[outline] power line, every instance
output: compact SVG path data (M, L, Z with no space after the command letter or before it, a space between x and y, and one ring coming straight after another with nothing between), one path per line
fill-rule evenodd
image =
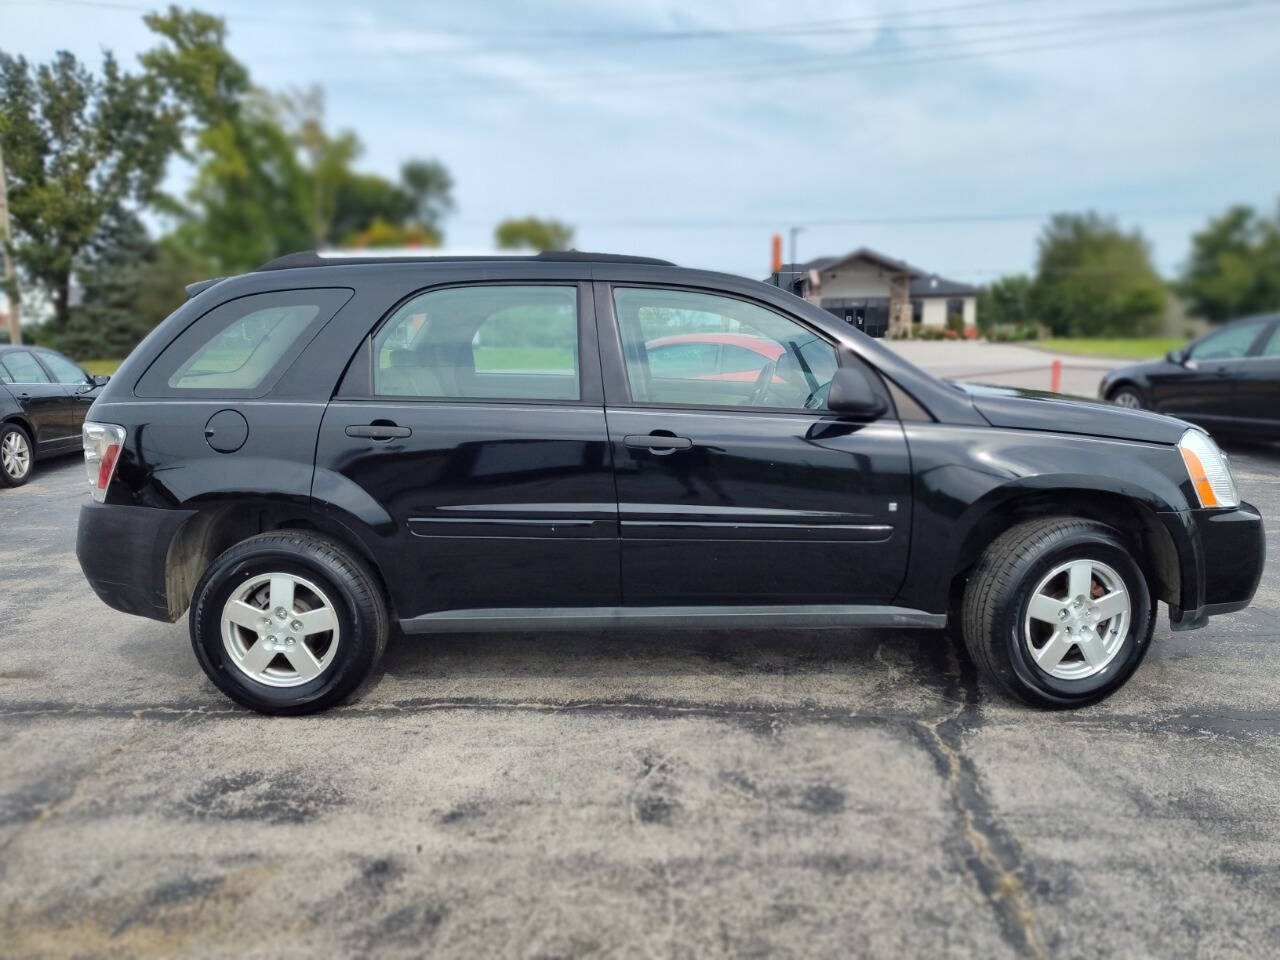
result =
M957 38L935 43L914 45L891 51L854 51L761 61L758 57L752 60L718 64L717 67L750 66L750 71L742 74L716 69L664 70L641 73L618 71L575 71L537 74L535 80L556 82L599 78L625 80L628 84L648 80L684 82L689 80L716 79L763 79L778 75L773 68L799 67L798 73L822 73L833 67L843 71L861 69L866 66L910 62L920 53L972 48L977 45L1077 34L1086 31L1087 35L1064 38L1082 42L1113 36L1117 39L1131 39L1201 28L1204 24L1197 23L1161 31L1113 33L1095 28L1095 21L1088 18L1070 18L1079 21L1078 26L1057 26L1017 31L976 38ZM1177 9L1177 14L1165 13L1159 16L1208 16L1258 8L1276 8L1276 0L1227 0L1223 2L1185 5Z
M635 90L675 85L725 83L758 80L775 80L899 67L1057 50L1157 38L1238 25L1246 21L1238 13L1230 18L1186 24L1154 30L1119 32L1080 32L1086 27L1029 31L969 41L961 40L929 45L919 45L882 53L848 53L836 56L792 58L760 70L758 59L750 71L655 72L646 75L622 72L596 73L529 74L516 77L502 75L485 78L451 76L435 78L419 77L413 89L414 95L445 90L459 90L472 97L509 96L510 89L477 90L477 82L519 80L527 92L538 93L540 84L565 90L569 84L591 83L586 92L593 93L617 90ZM1219 7L1251 7L1263 5L1272 9L1258 11L1268 16L1276 13L1275 0L1239 0ZM1047 42L1023 45L1014 42L1044 36ZM992 47L981 45L1003 42L1011 45ZM794 70L773 68L795 64ZM386 86L403 86L398 82L388 81ZM919 55L927 51L938 51L928 56ZM1220 17L1224 9L1212 11Z
M641 30L612 28L604 30L507 30L488 28L462 30L418 27L414 25L377 25L373 28L402 33L406 31L423 32L443 38L476 39L570 39L596 41L616 39L631 40L647 39L676 40L760 35L769 36L780 32L809 29L825 29L863 22L900 19L932 14L1025 4L1029 0L979 0L979 1L842 18L786 23L740 28L707 28L676 30ZM236 11L223 11L212 14L231 21L283 24L298 27L349 30L369 25L354 19L276 17ZM113 0L8 0L9 5L56 2L67 5L133 13L152 12L154 6Z

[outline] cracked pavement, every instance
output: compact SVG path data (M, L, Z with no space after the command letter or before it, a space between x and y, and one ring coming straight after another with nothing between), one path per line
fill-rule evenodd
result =
M1163 608L1151 653L1129 685L1103 704L1073 713L1035 713L986 690L943 634L920 631L617 633L392 638L379 680L356 702L318 718L263 718L238 709L206 682L190 651L186 628L128 617L102 606L82 580L73 551L84 469L73 458L46 463L27 487L0 491L4 554L0 581L0 952L7 956L747 956L1259 956L1280 939L1280 574L1270 561L1253 607L1193 633L1170 634ZM1280 555L1280 448L1232 448L1240 489L1267 517L1270 556Z

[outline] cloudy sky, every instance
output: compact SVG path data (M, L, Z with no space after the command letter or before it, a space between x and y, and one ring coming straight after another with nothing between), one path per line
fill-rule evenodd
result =
M1280 196L1280 8L1278 0L1067 0L913 0L909 2L704 2L700 0L381 2L208 0L199 7L227 17L231 48L265 88L324 86L331 126L356 129L365 145L362 165L391 176L406 156L438 156L455 173L458 209L445 227L450 248L490 248L494 222L530 212L571 222L579 248L658 255L686 264L760 276L768 271L769 235L798 224L800 260L868 245L944 275L979 283L1032 265L1039 226L1048 211L1096 209L1142 229L1152 241L1158 268L1171 275L1186 255L1189 234L1210 215L1237 201L1271 208ZM0 48L42 61L60 47L95 62L104 47L128 61L152 42L139 17L155 5L124 0L0 0Z

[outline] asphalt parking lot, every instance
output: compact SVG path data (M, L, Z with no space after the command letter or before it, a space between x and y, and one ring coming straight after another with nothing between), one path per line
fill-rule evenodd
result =
M76 457L47 465L27 487L0 493L0 954L7 956L788 956L1260 956L1280 941L1280 567L1270 563L1254 607L1194 633L1170 634L1163 611L1150 657L1127 687L1102 705L1075 713L1034 713L986 691L942 635L925 632L809 632L466 636L392 642L381 679L360 701L318 718L269 720L235 708L206 682L190 652L186 628L131 618L102 606L83 582L72 551L84 468ZM1280 554L1280 449L1233 449L1241 490L1271 520L1270 555Z

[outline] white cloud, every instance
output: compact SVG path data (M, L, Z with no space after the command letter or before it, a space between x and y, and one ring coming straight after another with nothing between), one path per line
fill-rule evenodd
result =
M485 245L494 219L530 211L578 222L580 245L661 254L681 262L762 274L772 227L637 229L606 224L634 220L758 220L776 217L779 231L795 221L866 217L920 217L1093 208L1142 226L1154 240L1161 267L1174 267L1200 217L1238 200L1271 206L1280 190L1280 117L1273 94L1280 86L1280 12L1266 6L1134 23L1100 19L1140 8L1102 0L1012 3L904 18L900 6L866 5L833 13L829 3L695 5L674 0L640 0L615 6L588 2L340 5L296 1L270 6L213 0L200 6L229 15L232 47L265 86L325 85L333 123L359 131L371 166L389 174L409 155L438 155L457 176L459 213L448 234L460 244ZM1032 221L813 227L801 236L801 255L835 252L864 243L933 268L976 280L1030 264L1038 222ZM151 41L131 12L48 2L6 6L6 48L41 60L62 45L95 62L104 43L128 59ZM627 31L751 29L781 25L788 29L720 39L620 40ZM977 54L1088 38L1086 45L988 56ZM795 25L838 18L845 29L796 34ZM944 0L915 0L915 7L941 7ZM594 38L556 36L591 31Z

